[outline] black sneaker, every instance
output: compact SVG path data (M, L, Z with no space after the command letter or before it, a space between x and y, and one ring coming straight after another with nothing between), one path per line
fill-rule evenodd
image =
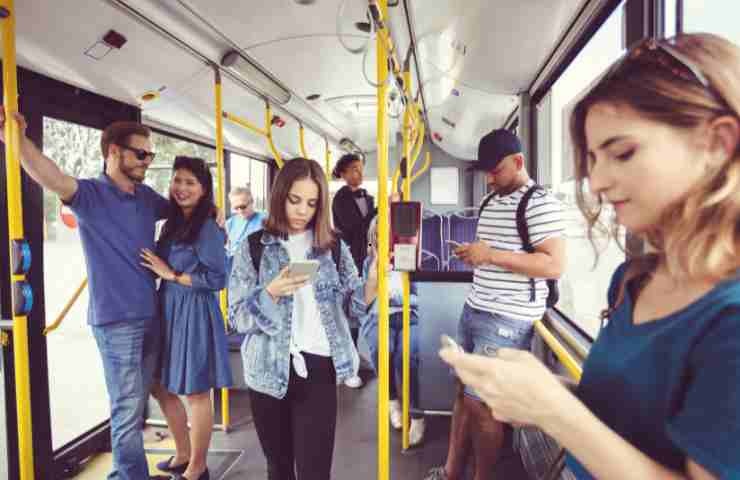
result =
M189 462L173 467L171 465L172 460L176 457L172 456L167 460L157 463L156 467L161 471L173 473L178 474L183 474L187 469ZM172 478L170 477L164 477L167 478Z

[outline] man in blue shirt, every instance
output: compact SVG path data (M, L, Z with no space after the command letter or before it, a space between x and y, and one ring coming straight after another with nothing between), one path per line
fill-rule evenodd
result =
M142 419L159 353L160 338L154 277L140 264L139 255L143 248L154 249L155 222L166 216L169 201L142 183L146 172L154 157L148 128L136 122L115 122L104 130L101 143L106 170L96 179L78 179L66 174L25 136L26 120L18 113L15 118L21 131L21 163L26 172L44 188L57 194L61 200L72 208L78 220L83 250L85 254L90 292L88 318L101 355L111 410L111 430L113 457L113 469L108 478L120 480L165 479L169 476L149 476L143 445ZM0 131L4 131L5 115L0 109Z
M262 228L265 214L254 209L254 200L251 191L249 187L235 187L229 193L229 199L233 215L227 220L225 225L228 237L227 256L227 274L230 273L234 255L239 249L243 241L252 233Z

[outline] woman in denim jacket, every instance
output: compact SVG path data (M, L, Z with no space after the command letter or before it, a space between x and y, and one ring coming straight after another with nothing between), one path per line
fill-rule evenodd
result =
M297 158L288 161L280 171L273 185L268 218L261 239L263 249L258 270L254 267L248 240L235 256L229 291L230 317L238 331L246 334L241 351L256 429L268 464L268 479L284 480L299 478L303 480L329 480L332 460L337 408L336 386L357 373L360 360L350 335L347 316L362 316L374 301L377 289L377 265L373 264L365 284L359 277L349 248L342 243L339 265L332 259L332 248L337 240L329 224L330 207L327 181L319 164L313 160ZM318 273L309 284L309 276L290 276L289 262L313 259L320 261Z

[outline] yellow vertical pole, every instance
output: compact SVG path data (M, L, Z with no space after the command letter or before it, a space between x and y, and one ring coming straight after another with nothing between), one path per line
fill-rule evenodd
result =
M216 142L217 182L217 188L216 203L219 210L223 212L225 208L224 175L224 156L223 123L222 86L220 71L218 67L214 65L215 83L214 81L215 102ZM228 430L230 423L230 411L229 392L228 388L221 388L221 404L222 422L224 430ZM220 305L226 327L228 327L227 293L225 288L219 294Z
M302 124L299 124L299 145L302 157L304 158L308 158L308 156L306 152L305 143L305 133L304 128Z
M5 141L6 174L8 209L9 238L11 242L24 240L24 228L23 224L20 161L20 131L13 117L18 110L18 95L15 35L14 4L13 0L0 0L3 54L2 59L5 116L6 120L4 129ZM14 356L20 480L33 480L35 475L34 466L30 379L29 365L28 320L27 315L13 315L13 346ZM10 277L11 283L26 281L25 275L14 275L11 266ZM17 306L13 304L14 313Z
M328 138L327 140L325 137L325 171L327 182L330 182L332 177L330 169L330 164L331 152L329 148Z
M378 330L379 354L378 407L378 480L389 480L389 311L389 294L386 270L389 263L389 218L387 182L388 178L388 156L389 136L387 118L387 93L388 59L382 34L378 33L376 41L377 59L377 106L377 147L378 193L379 198L378 205ZM377 4L382 18L387 18L387 0L378 0Z
M402 447L405 451L409 446L410 375L410 277L408 272L404 272L402 276L403 294L403 304L402 317L403 321L402 332L403 347L402 352ZM411 141L411 110L414 106L408 103L404 113L403 138L403 155L405 159L406 171L403 180L403 201L410 201L411 197ZM409 70L403 71L404 89L408 95L410 91L411 74Z
M267 141L272 153L280 170L283 166L283 161L281 156L275 146L272 136L272 115L270 105L266 101L265 116L265 128Z

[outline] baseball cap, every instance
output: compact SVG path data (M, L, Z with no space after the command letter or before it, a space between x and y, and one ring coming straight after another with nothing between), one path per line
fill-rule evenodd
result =
M495 168L502 159L510 155L522 152L522 147L519 138L511 132L505 129L496 129L486 135L480 140L478 148L478 160L467 170L480 170L489 171Z

